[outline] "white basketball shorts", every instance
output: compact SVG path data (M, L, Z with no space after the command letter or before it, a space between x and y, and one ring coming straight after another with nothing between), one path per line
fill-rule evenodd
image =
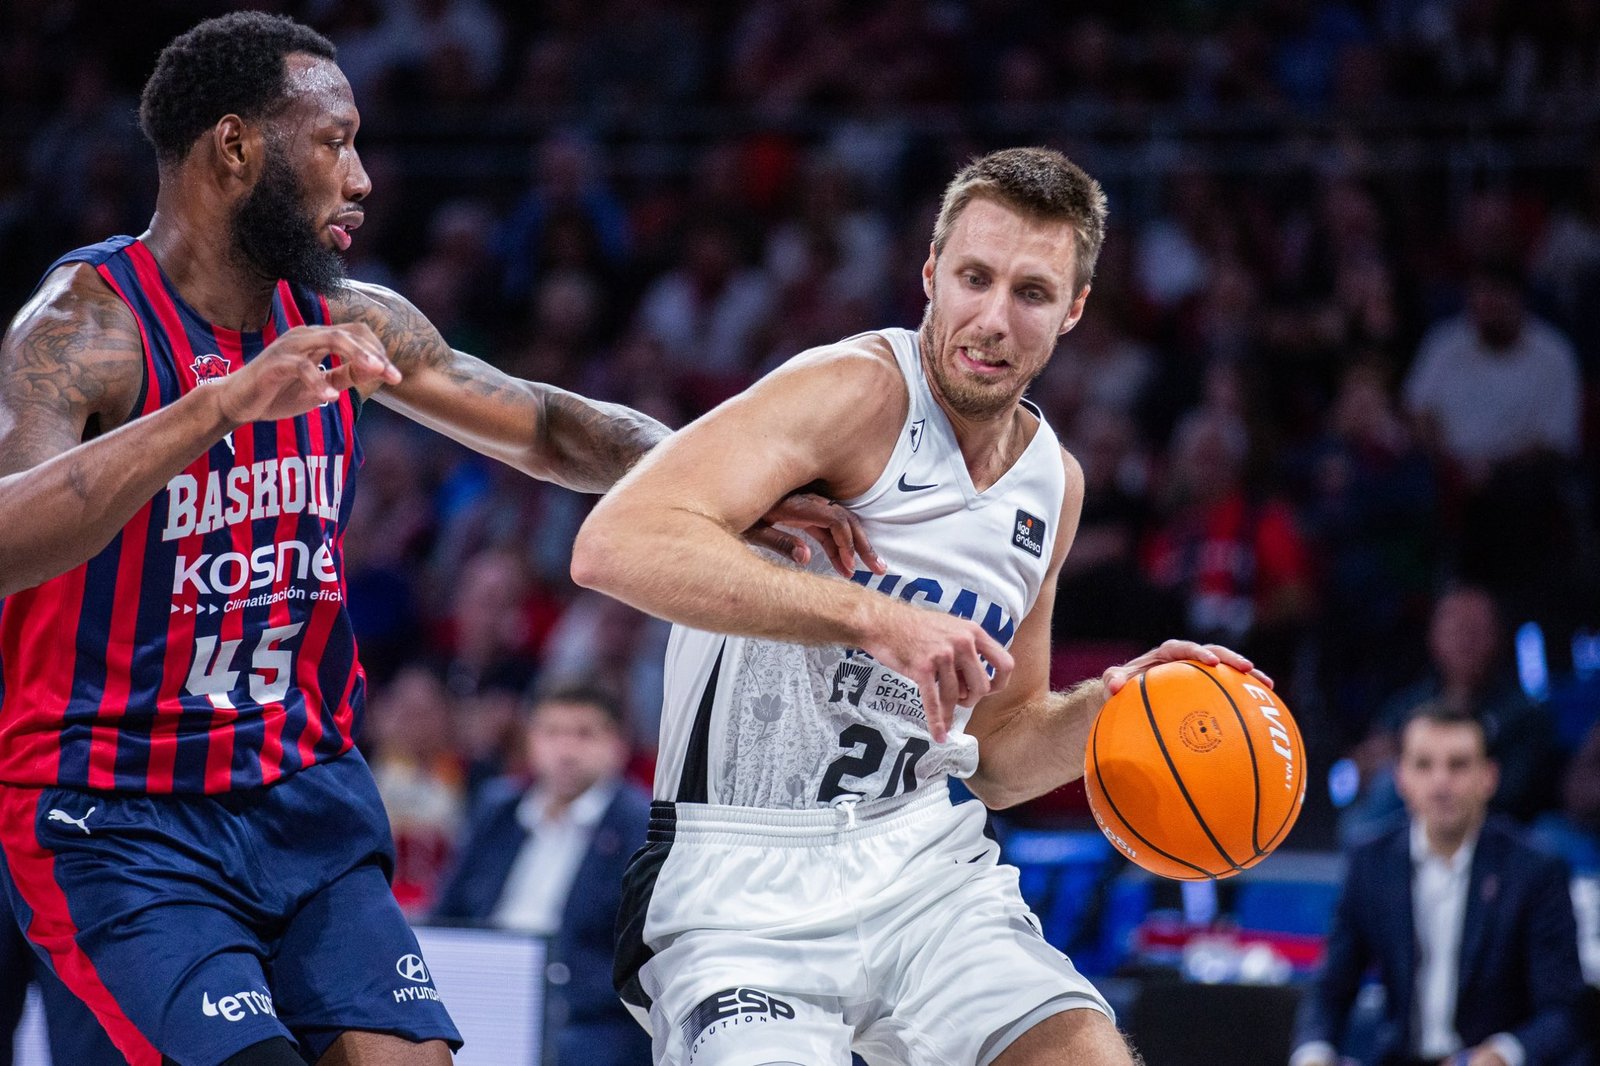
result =
M619 927L616 979L624 999L653 1035L654 1059L661 1066L845 1066L853 1047L876 1066L985 1066L1022 1033L1053 1013L1087 1008L1115 1017L1105 1000L1064 955L1046 943L1019 893L1017 870L998 863L998 846L984 834L985 811L977 802L953 805L941 782L904 798L855 809L789 811L684 803L656 803L648 843L634 858L627 875Z

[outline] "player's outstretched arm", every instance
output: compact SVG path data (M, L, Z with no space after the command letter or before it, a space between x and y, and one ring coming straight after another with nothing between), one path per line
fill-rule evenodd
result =
M579 491L604 492L670 432L656 420L625 406L592 400L547 384L513 378L478 358L451 348L432 324L402 296L380 286L350 281L329 303L336 321L360 322L377 332L387 353L404 372L404 381L374 392L376 399L470 447L533 476ZM811 549L775 526L780 523L815 535L838 568L846 572L858 554L882 571L853 516L813 494L797 493L785 498L745 529L744 538L805 563Z
M1050 690L1051 622L1060 569L1076 533L1082 509L1083 475L1075 459L1063 450L1067 484L1052 563L1032 611L1019 624L1011 647L1016 667L1011 685L975 706L966 731L979 742L979 766L967 785L989 808L1002 809L1029 800L1082 777L1085 771L1085 748L1091 724L1111 694L1144 669L1161 662L1193 659L1213 664L1224 662L1244 672L1251 672L1270 687L1271 681L1245 658L1224 647L1172 639L1132 660L1062 691Z
M56 270L18 315L0 345L0 597L31 587L89 560L171 478L232 429L259 416L281 417L306 411L347 387L395 373L368 330L309 326L288 332L223 384L197 390L148 416L132 418L144 383L144 353L137 323L129 311L88 266L74 265ZM332 374L323 374L317 365L330 350L339 354L346 365ZM100 426L121 427L96 436Z
M584 492L604 492L670 431L659 422L630 408L585 398L550 385L514 378L478 358L451 348L433 324L405 298L382 286L349 281L329 302L334 320L365 323L376 333L388 354L404 375L404 381L376 391L373 398L481 453L500 460L532 476Z
M1005 684L1011 657L976 624L937 612L917 609L844 581L831 580L775 564L750 552L737 536L791 490L815 484L834 498L849 498L872 486L892 450L908 405L904 382L886 349L868 343L828 347L804 354L683 430L653 452L599 503L579 533L571 566L574 580L662 618L709 631L813 644L844 644L863 648L920 686L934 739L943 740L956 702L968 703ZM983 659L997 667L993 682L983 670Z

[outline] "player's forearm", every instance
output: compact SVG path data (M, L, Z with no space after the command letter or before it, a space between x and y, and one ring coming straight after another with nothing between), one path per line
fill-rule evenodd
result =
M807 643L862 645L871 629L873 612L897 605L854 584L784 567L759 555L732 532L708 517L673 508L653 509L645 516L609 497L599 505L580 531L573 550L572 575L577 584L600 591L657 617L706 631Z
M967 783L989 808L1000 809L1022 803L1082 777L1085 771L1085 747L1092 721L1109 696L1103 682L1095 678L1059 692L1053 692L1014 711L1004 722L981 738L978 769Z
M592 400L560 389L544 386L540 423L541 433L535 447L534 465L541 476L576 491L600 493L609 490L642 456L671 433L666 426L644 414L624 406Z
M173 404L28 469L0 478L0 598L41 583L82 563L101 550L144 504L207 448L237 426L224 413L216 390L201 388Z

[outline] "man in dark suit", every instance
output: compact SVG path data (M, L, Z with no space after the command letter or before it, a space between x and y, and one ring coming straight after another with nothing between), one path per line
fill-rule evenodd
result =
M433 916L436 921L471 922L551 936L548 1021L557 1066L635 1066L650 1062L649 1038L618 1000L611 983L614 929L623 872L631 853L643 844L649 817L649 795L620 777L629 753L622 705L606 691L573 685L543 694L531 707L528 730L533 784L503 778L485 786L456 866L446 880Z
M1446 1063L1450 1066L1566 1066L1579 1047L1578 1005L1584 993L1567 872L1561 863L1523 844L1510 825L1486 818L1498 769L1488 756L1483 725L1434 704L1421 707L1403 727L1397 780L1409 817L1406 824L1353 851L1322 971L1302 1004L1298 1043L1290 1066L1331 1066L1364 973L1374 967L1387 995L1374 1061L1381 1066Z

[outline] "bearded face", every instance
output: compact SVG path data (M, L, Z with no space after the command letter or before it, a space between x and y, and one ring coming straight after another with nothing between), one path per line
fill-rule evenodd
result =
M929 299L922 330L923 360L934 392L952 413L971 420L989 420L1009 410L1046 366L1060 336L1077 323L1088 289L1074 292L1074 229L1069 223L1035 220L992 200L975 197L956 220L942 252L930 256L924 268L925 291Z
M268 155L259 180L234 211L231 226L234 247L253 273L272 279L284 279L325 295L335 290L346 275L342 258L322 241L322 227L307 208L305 187L281 150L271 150Z

